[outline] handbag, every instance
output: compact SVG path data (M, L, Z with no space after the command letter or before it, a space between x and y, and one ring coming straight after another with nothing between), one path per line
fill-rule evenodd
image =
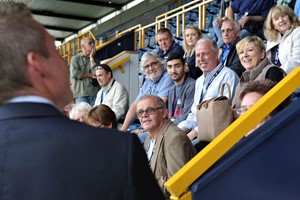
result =
M198 140L210 142L220 134L224 130L235 120L233 111L231 107L231 92L230 87L228 83L225 83L221 85L220 96L212 99L201 102L197 107L196 115L198 127ZM225 86L226 86L229 92L229 99L225 96L223 94Z

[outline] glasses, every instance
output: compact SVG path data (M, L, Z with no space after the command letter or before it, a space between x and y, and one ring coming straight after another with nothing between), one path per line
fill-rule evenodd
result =
M244 107L240 107L236 109L236 112L239 116L245 113L248 109L249 108Z
M101 66L96 66L95 69L96 70L104 68Z
M150 107L144 110L140 110L136 112L136 114L138 117L142 117L142 116L145 112L147 115L151 115L154 114L155 111L161 109L165 108L163 107L158 107L156 108Z
M158 64L158 61L154 62L149 63L151 64L146 65L142 68L147 69L151 66L152 68L153 66Z

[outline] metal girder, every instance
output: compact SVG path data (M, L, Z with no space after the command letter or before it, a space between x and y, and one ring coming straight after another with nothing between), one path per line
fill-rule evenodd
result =
M77 20L86 21L90 21L94 22L98 20L97 18L86 17L82 16L70 15L66 14L56 13L51 11L43 10L31 10L32 14L37 15L52 17L55 17L68 19Z
M60 1L64 1L76 3L83 4L98 6L108 7L117 9L118 10L122 8L123 4L113 3L109 1L105 1L104 3L104 1L96 0L58 0Z
M48 25L44 25L45 28L47 29L56 30L68 32L77 32L81 29L68 28L64 27L52 26Z

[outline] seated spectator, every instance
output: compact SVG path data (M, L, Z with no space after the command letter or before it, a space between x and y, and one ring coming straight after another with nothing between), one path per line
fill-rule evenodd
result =
M175 52L181 55L185 54L181 46L174 41L174 38L171 32L168 28L160 28L162 29L158 30L156 38L157 44L159 45L159 49L157 53L157 55L163 59L165 62L171 54Z
M231 93L234 95L235 88L237 84L239 79L235 72L228 68L223 66L219 61L218 54L218 48L216 42L215 42L208 38L202 38L197 42L196 47L196 63L199 68L203 71L203 75L199 77L196 81L195 89L195 93L192 107L191 108L191 112L186 119L178 124L179 128L188 133L188 137L192 140L194 144L199 141L196 140L198 133L198 128L197 124L196 115L197 105L203 101L220 96L220 91L222 84L227 83L230 85ZM225 90L223 94L229 97L228 93L229 91Z
M94 107L88 112L86 122L90 125L98 128L102 127L109 128L117 128L118 124L117 123L116 116L115 114L110 107L104 104L100 104L100 105Z
M240 27L238 23L236 21L232 20L226 20L222 23L221 30L222 36L224 43L221 45L220 50L220 62L224 64L224 66L229 68L236 72L239 78L241 75L245 70L241 64L236 50L236 43L241 40L239 38L240 31Z
M276 83L283 79L286 73L280 68L270 63L268 59L265 57L266 53L265 50L265 46L263 42L259 37L255 36L249 36L238 42L236 46L242 66L247 70L240 76L240 81L236 89L235 94L239 94L245 84L250 81L259 80L263 80L267 79L276 82ZM239 106L238 97L239 96L235 96L232 103L233 107Z
M65 106L64 105L63 113L66 117L70 118L69 115L69 114L71 110L74 105L74 100L73 100L70 102Z
M274 0L255 1L235 0L234 1L233 0L228 8L228 12L227 15L229 19L235 19L235 14L237 14L237 20L239 24L241 29L240 36L241 40L247 36L257 35L261 38L264 38L263 29L263 25L264 21L267 16L269 11L274 4Z
M135 113L137 101L143 96L147 94L152 94L156 95L160 97L167 103L168 95L170 89L174 84L174 83L168 74L165 69L165 63L160 57L155 54L150 52L145 52L141 58L140 67L142 68L142 72L146 75L146 79L142 86L136 99L131 105L127 113L123 124L120 130L126 132L129 126L134 120L137 114Z
M300 66L300 24L299 20L292 10L288 7L284 6L274 6L270 11L265 23L265 34L267 41L267 56L272 64L280 67L288 73L290 73L295 67Z
M220 48L223 43L224 43L222 38L221 31L221 26L223 22L227 19L228 19L226 12L231 2L231 0L222 0L220 4L220 10L218 15L214 21L213 22L213 28L215 33L216 39L217 44L219 48Z
M85 122L86 118L88 113L92 107L88 103L84 102L79 102L81 103L75 104L73 105L70 111L69 115L70 119L81 122Z
M195 91L195 80L187 75L184 70L188 67L187 66L182 56L177 54L173 54L168 58L167 63L167 69L168 73L173 81L174 81L175 85L171 87L169 92L168 99L168 109L169 113L168 115L171 120L176 126L180 122L187 118L193 103L193 98Z
M198 40L202 38L202 34L200 29L194 26L186 26L186 27L183 34L184 38L183 43L184 54L185 62L187 63L188 67L188 73L190 77L196 80L196 79L202 75L202 71L196 66L195 61L195 45Z
M262 80L258 81L251 81L246 84L241 92L240 91L239 98L240 103L241 101L241 105L240 107L236 109L238 115L242 115L245 112L251 107L263 96L276 85L276 82L275 82L268 80ZM289 103L289 99L287 99L276 108L265 118L246 134L246 136L247 136L262 125L277 113L286 107Z
M108 65L104 64L101 64L95 68L96 70L95 74L98 82L101 87L101 89L97 94L95 105L105 104L106 105L110 107L114 112L116 114L117 120L124 118L129 106L129 96L125 86L124 86L113 78L113 73L111 69Z
M157 96L151 95L144 95L138 102L136 108L136 112L142 126L148 133L147 137L144 144L144 147L146 151L150 166L159 185L165 194L166 197L169 197L169 195L163 184L171 177L191 159L196 153L195 149L188 138L185 133L176 126L172 121L168 119L167 115L167 111L165 103L162 99Z

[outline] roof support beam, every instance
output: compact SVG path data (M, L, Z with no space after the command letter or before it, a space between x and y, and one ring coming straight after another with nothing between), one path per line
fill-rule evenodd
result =
M55 30L68 32L72 32L75 33L79 31L80 29L69 28L63 27L52 26L48 25L44 25L44 26L46 29Z
M89 5L100 6L114 8L118 10L120 10L122 8L123 4L113 3L110 1L93 0L61 0L59 1L64 1L76 3Z
M75 20L88 21L96 22L99 19L95 18L87 17L82 16L70 15L65 14L57 13L51 11L43 10L31 10L32 14L37 15L43 16L54 17L69 19Z

